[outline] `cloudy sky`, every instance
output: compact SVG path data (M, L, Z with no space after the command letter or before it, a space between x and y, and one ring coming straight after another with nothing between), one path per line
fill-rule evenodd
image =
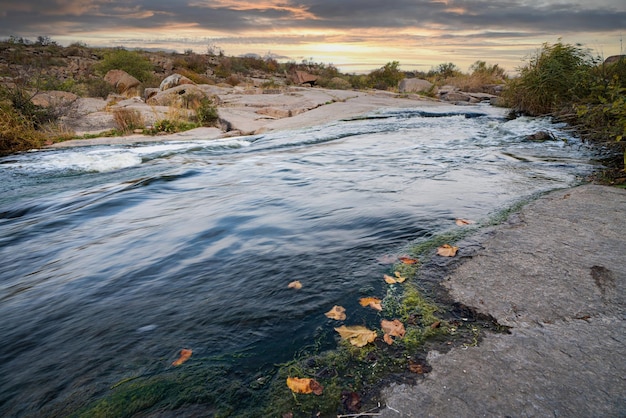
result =
M48 36L64 46L77 40L92 46L116 46L186 50L206 52L209 45L220 48L228 55L272 53L295 61L310 60L334 65L344 72L361 72L376 68L396 59L404 70L418 69L427 70L441 63L452 62L465 70L478 59L513 70L545 42L581 43L596 54L604 57L620 53L622 36L626 37L626 0L287 0L0 0L0 38L5 39L12 35L34 39L38 36Z

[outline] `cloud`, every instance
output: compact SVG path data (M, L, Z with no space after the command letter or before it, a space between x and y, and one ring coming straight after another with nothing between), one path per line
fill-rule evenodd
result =
M345 51L350 44L370 53L380 53L368 45L378 44L392 52L422 47L422 53L429 53L423 48L476 51L472 47L498 48L502 54L509 48L520 50L530 44L551 41L566 35L596 39L612 34L616 37L626 28L626 3L621 0L483 0L160 0L4 0L0 14L0 38L15 35L33 39L40 35L91 42L95 41L118 45L129 39L143 40L152 45L180 42L192 45L206 45L207 39L211 39L231 53L229 45L261 45L272 49L279 45L290 51L298 47L309 47L301 53L306 56L322 48L321 44L338 43Z

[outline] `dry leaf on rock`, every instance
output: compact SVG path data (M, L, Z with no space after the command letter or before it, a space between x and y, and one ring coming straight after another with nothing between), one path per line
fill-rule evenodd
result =
M345 308L341 306L335 305L331 310L325 313L325 317L326 316L331 319L340 320L344 320L346 319Z
M385 334L383 338L386 343L390 345L393 343L393 339L391 337L403 338L406 332L403 324L397 319L392 320L394 321L384 320L381 321L381 328Z
M439 256L450 257L454 257L456 254L459 248L455 246L452 246L448 244L444 244L444 245L438 248L437 253Z
M335 329L340 335L342 339L346 339L353 345L357 347L362 347L374 341L377 335L375 331L370 330L363 326L342 326Z
M417 264L419 261L417 259L407 256L399 256L398 258L402 263L410 265L415 264Z
M366 297L364 298L360 298L359 301L360 305L364 307L368 306L376 310L381 311L382 311L382 309L381 300L377 298L371 297Z
M459 218L455 220L456 225L459 226L465 226L470 225L475 223L475 221Z
M293 281L288 284L288 288L292 288L297 290L302 288L302 286L301 282L296 280L297 281Z
M288 377L286 381L287 385L292 392L297 393L308 394L313 393L316 395L321 395L323 392L323 386L313 379L309 378Z
M174 366L178 366L182 364L188 360L191 356L192 354L192 350L190 349L182 349L180 353L180 355L178 359L171 364Z

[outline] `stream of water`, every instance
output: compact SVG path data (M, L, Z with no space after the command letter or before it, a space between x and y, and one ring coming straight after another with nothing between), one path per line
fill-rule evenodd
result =
M104 395L117 382L172 363L181 348L193 349L192 361L228 356L231 365L252 380L258 370L289 360L323 328L333 331L324 313L336 304L349 307L364 286L379 291L385 266L379 260L387 254L399 254L409 245L455 228L454 218L482 219L536 193L571 186L594 169L593 152L548 119L524 118L506 120L504 110L484 105L469 107L448 107L383 110L363 119L343 121L314 128L227 139L73 148L31 152L0 158L0 416L65 415ZM525 136L541 130L553 132L556 141L530 142ZM297 291L286 286L296 279L304 285Z

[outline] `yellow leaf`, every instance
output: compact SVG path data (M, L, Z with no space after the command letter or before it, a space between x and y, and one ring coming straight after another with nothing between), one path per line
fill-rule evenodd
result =
M417 259L409 257L410 256L399 256L398 258L402 263L410 265L415 264L417 264L419 261Z
M313 393L320 396L323 392L323 386L313 379L309 378L288 377L286 380L287 385L292 392L297 393L308 394Z
M444 245L438 248L437 253L439 256L450 257L454 257L458 251L458 247L454 246L450 246L449 244L444 244Z
M393 284L397 283L397 280L394 278L390 276L385 274L384 276L383 276L386 283L389 284Z
M178 359L171 364L174 366L178 366L182 364L188 360L191 356L192 354L192 350L190 349L182 349L180 353L180 355Z
M288 284L288 288L292 288L297 290L302 288L302 286L301 282L296 280L297 281L293 281Z
M396 271L394 273L396 277L396 281L399 283L403 283L406 279L405 277L402 277L400 272Z
M381 327L384 333L383 339L386 343L390 345L393 343L393 339L391 337L403 338L406 332L403 324L397 318L392 321L384 320L381 321Z
M340 320L344 320L346 319L345 308L341 306L335 305L331 310L325 313L326 316L331 319Z
M472 224L476 223L475 222L470 220L458 218L458 219L455 220L456 225L459 226L466 226Z
M361 306L366 307L368 306L376 310L381 311L382 311L382 309L381 300L377 298L371 297L366 297L364 298L360 298L359 302Z
M334 329L340 334L342 339L347 339L353 345L357 347L362 347L374 341L377 335L375 331L370 330L363 326L343 326Z

